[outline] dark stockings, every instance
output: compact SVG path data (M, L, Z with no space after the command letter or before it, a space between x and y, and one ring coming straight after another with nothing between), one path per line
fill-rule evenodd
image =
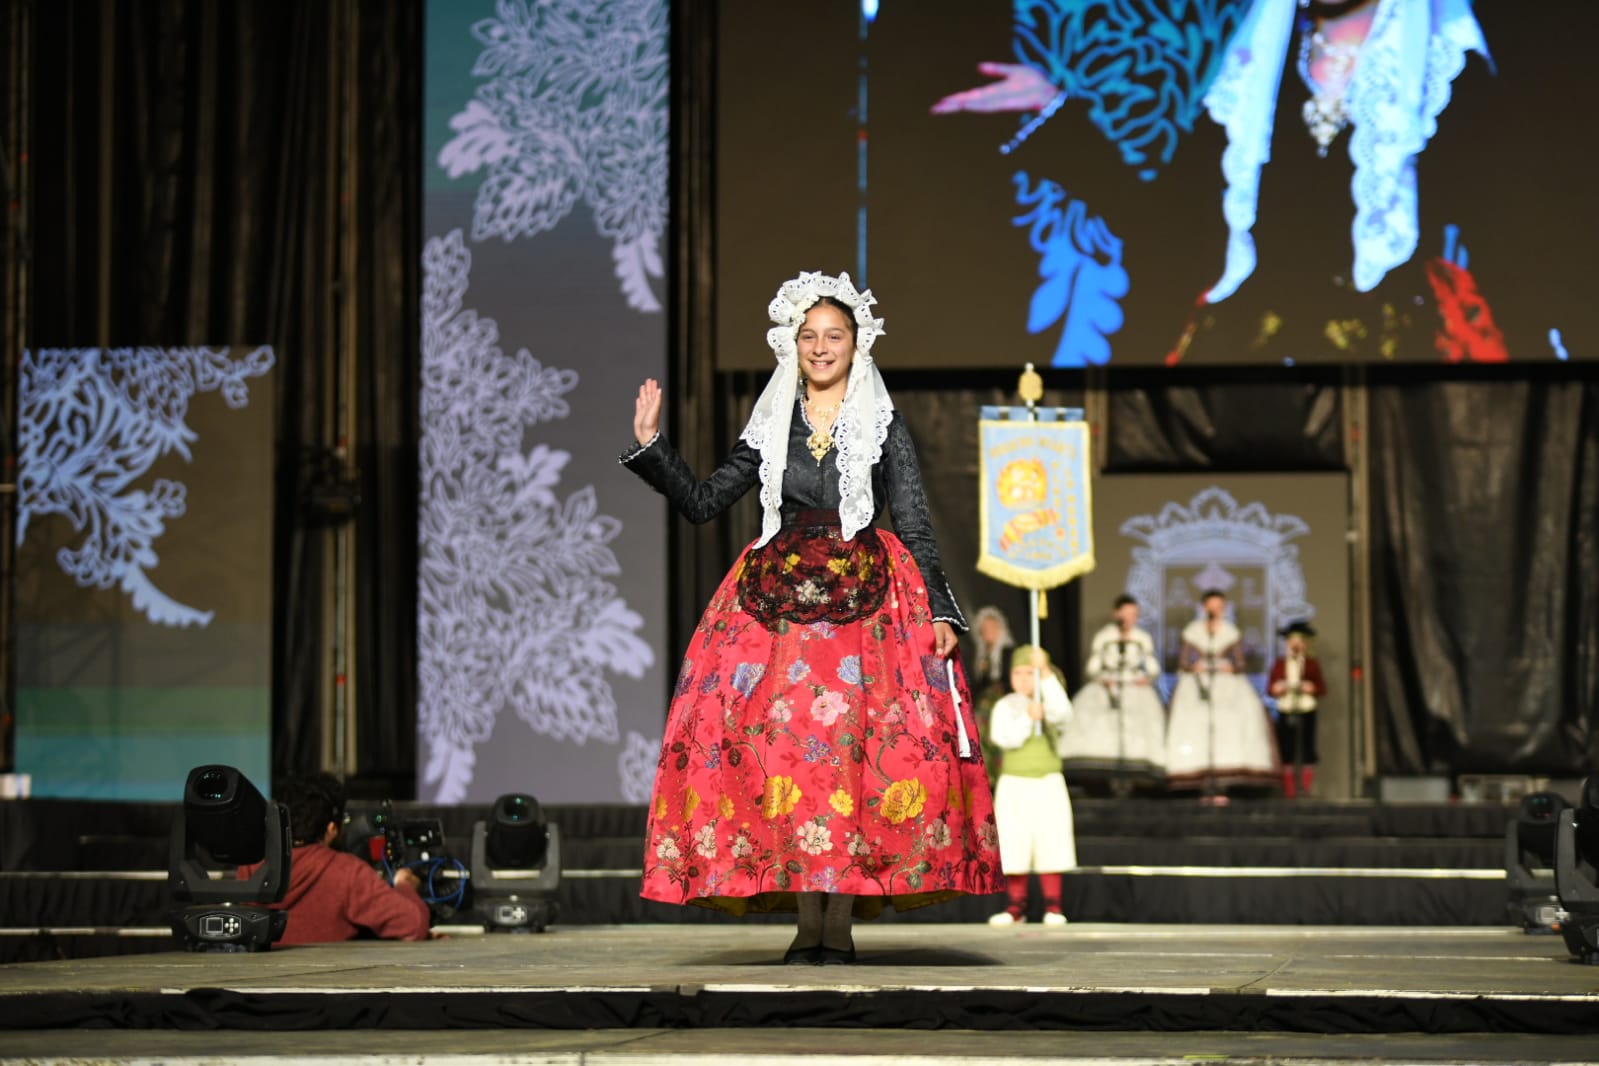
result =
M797 894L798 919L796 936L790 946L790 951L807 949L819 946L842 951L853 949L852 928L853 896L848 894L803 892Z

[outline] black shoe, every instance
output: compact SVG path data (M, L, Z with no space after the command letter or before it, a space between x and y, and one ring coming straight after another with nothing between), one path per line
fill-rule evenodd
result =
M784 954L783 965L818 965L822 962L821 954L825 949L817 945L803 948L791 948Z
M846 949L831 948L823 946L817 949L818 953L818 965L849 965L856 963L856 949L852 946Z

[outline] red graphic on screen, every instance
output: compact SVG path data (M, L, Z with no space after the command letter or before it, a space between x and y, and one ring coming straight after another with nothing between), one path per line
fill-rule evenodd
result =
M1508 361L1508 353L1503 333L1495 323L1491 309L1479 290L1475 279L1469 271L1442 257L1427 261L1427 276L1437 301L1440 320L1434 346L1446 362L1500 363Z

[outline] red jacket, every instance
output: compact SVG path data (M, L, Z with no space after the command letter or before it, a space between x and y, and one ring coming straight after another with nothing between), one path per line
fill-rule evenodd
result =
M1317 660L1313 657L1305 656L1300 680L1301 692L1319 698L1327 694L1327 686ZM1286 680L1286 672L1287 660L1286 656L1277 659L1272 665L1268 676L1267 693L1273 695L1272 688L1277 682Z
M353 854L336 851L317 842L293 848L290 881L284 900L270 907L288 910L287 928L280 943L286 945L345 941L355 938L362 929L385 939L420 940L429 936L430 910L412 885L391 886L371 867ZM247 865L238 869L240 879L249 877L257 865Z

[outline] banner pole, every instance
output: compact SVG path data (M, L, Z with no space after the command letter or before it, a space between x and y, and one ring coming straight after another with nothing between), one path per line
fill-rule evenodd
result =
M1029 422L1038 423L1037 401L1042 398L1042 382L1032 363L1028 362L1020 379L1018 391L1026 406ZM1034 589L1029 597L1029 626L1031 647L1037 652L1041 647L1041 632L1040 599L1043 594L1042 589ZM1034 676L1033 700L1042 705L1042 667L1035 661L1033 668ZM1042 736L1042 719L1034 720L1033 736Z

